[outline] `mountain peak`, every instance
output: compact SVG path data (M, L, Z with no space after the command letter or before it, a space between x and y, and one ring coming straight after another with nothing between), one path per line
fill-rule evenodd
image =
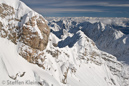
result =
M39 14L35 12L28 7L22 2L17 0L13 0L14 2L14 3L10 5L8 1L4 0L2 1L1 2L0 9L0 13L1 21L0 21L2 25L1 30L4 32L0 34L2 35L1 36L5 38L7 38L16 44L16 43L21 42L22 42L27 45L33 48L41 50L44 50L47 44L50 30L49 31L49 27L47 25L47 21Z
M128 86L129 82L128 64L126 67L122 62L117 61L117 57L113 56L114 55L108 53L101 50L100 49L99 43L106 47L102 48L107 50L109 46L113 41L120 40L115 44L111 46L119 46L120 43L128 44L128 36L124 35L118 31L114 29L112 25L107 25L100 21L95 22L92 17L92 24L89 19L87 22L84 17L80 19L76 17L77 18L57 18L53 19L47 22L41 15L31 9L22 2L18 0L1 0L0 3L0 71L0 77L1 75L0 82L0 86L7 85L13 86L14 81L16 81L15 85L20 86L21 84L17 83L17 81L22 81L22 86L26 86L30 85L35 86L90 86ZM123 45L126 47L124 52L128 57L128 45ZM33 82L35 84L27 83L27 81ZM8 81L13 82L8 84ZM114 50L115 52L119 50ZM49 27L47 24L49 23Z

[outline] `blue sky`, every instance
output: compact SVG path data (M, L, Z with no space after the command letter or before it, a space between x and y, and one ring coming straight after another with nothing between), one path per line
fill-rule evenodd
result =
M31 8L41 14L46 17L79 17L83 16L90 17L128 17L129 19L129 0L20 0L22 1L26 4Z

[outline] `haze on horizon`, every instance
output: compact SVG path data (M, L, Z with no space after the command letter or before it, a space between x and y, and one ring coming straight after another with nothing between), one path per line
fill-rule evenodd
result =
M22 1L26 4L31 8L41 14L46 17L83 17L81 16L90 17L125 17L129 18L129 0L20 0Z

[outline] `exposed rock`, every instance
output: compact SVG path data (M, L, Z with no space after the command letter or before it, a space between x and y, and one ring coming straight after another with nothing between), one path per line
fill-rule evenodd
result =
M17 10L14 10L14 8L3 3L1 4L0 5L0 16L2 20L0 20L0 36L4 38L6 38L12 41L14 44L21 43L21 44L22 45L18 46L19 50L19 54L29 62L32 63L36 64L44 69L46 68L42 65L44 64L39 64L38 62L39 58L42 62L46 59L44 58L40 58L43 57L43 53L41 51L45 49L47 45L48 41L48 37L49 37L50 30L47 24L47 21L40 15L31 10L32 14L35 14L33 15L28 15L26 13L19 18L16 17L17 11L19 9L18 7ZM28 16L26 17L25 17L26 15ZM30 17L29 18L29 19L26 18ZM6 20L6 24L5 22Z
M6 38L8 33L5 29L2 29L1 32L1 37Z
M2 14L3 13L3 9L0 5L0 14Z
M64 78L62 81L62 83L66 84L67 82L67 77L69 69L68 67L65 73L64 71L64 76L63 74Z
M37 17L38 16L35 16L30 19L29 20L22 28L21 31L21 41L23 41L23 43L28 44L26 45L30 46L35 49L44 50L46 47L48 42L48 38L49 36L50 30L45 21L41 16ZM36 23L40 31L42 36L43 36L43 39L39 37L41 36L37 35L40 33L36 32L33 32L31 28L35 27L36 25ZM30 26L32 27L27 27Z
M1 31L3 26L2 22L0 22L0 31Z
M9 16L15 14L14 9L14 8L3 3L3 4L0 5L0 15L2 18L6 18L4 17Z
M32 16L29 20L29 21L24 24L22 24L24 25L20 27L18 26L14 26L16 25L15 23L4 25L5 26L8 28L9 32L4 29L5 27L2 29L3 25L1 21L0 24L0 31L3 31L3 33L1 33L1 35L3 38L8 37L8 39L12 41L12 42L16 44L19 38L20 42L22 42L31 47L35 49L44 50L46 47L48 42L48 38L49 36L50 30L46 22L43 17L39 15L40 16L35 15L37 16ZM12 18L15 16L13 16L15 13L14 8L5 4L1 4L0 7L0 17L5 18L7 16L11 16L12 14L12 17L10 17L6 20L9 21L11 21L21 23L21 20L22 22L23 18L20 19L16 18ZM33 31L33 28L36 28L40 30L41 34L41 36L43 37L42 39L39 35L40 33L37 31Z

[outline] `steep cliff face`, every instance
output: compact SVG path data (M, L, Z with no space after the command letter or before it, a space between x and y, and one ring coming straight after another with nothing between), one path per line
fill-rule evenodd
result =
M17 86L26 86L30 85L35 86L129 86L129 79L128 66L129 65L125 66L117 60L115 56L102 51L98 49L94 41L90 39L88 34L84 31L81 23L74 21L68 20L72 18L64 20L56 19L49 22L49 28L47 22L42 16L32 10L28 7L22 2L18 0L0 0L0 71L0 76L3 76L0 79L0 86L14 86L14 84ZM97 25L93 25L94 28L97 28ZM14 82L9 84L8 81ZM30 83L26 83L29 79ZM21 84L17 83L21 80ZM50 31L51 28L51 33Z
M18 32L21 34L19 34L21 37L20 41L31 47L35 49L44 50L46 48L48 41L49 34L50 32L49 28L46 23L46 22L41 15L39 16L34 16L29 19L29 21L28 19L26 23L21 26L23 27L19 29L22 31ZM27 20L25 19L26 20L22 19L24 20L20 22L24 22ZM27 14L28 16L30 15L28 14Z
M0 36L3 38L5 38L12 41L14 43L18 45L19 49L19 51L21 48L22 50L18 53L30 62L31 61L27 59L32 59L32 56L28 55L29 54L27 51L25 55L23 49L23 46L25 45L31 48L31 50L36 51L41 51L45 49L47 45L48 41L48 37L49 37L50 30L47 24L47 21L39 14L35 12L28 7L23 3L22 2L17 0L13 0L14 3L12 4L11 5L9 0L3 1L5 0L2 0L0 3Z

